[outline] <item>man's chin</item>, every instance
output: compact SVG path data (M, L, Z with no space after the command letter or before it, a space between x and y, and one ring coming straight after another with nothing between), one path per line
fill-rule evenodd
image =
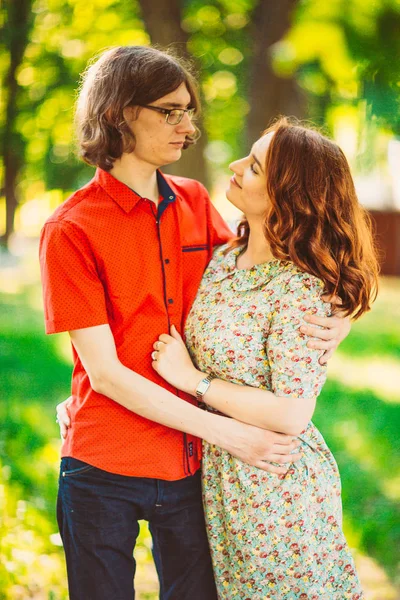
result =
M181 158L182 154L182 149L178 148L179 149L174 149L165 156L163 165L167 165L172 164L176 162Z

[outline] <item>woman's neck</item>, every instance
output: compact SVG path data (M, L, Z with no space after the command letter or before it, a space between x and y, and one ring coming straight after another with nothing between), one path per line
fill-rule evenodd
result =
M274 258L271 252L269 244L265 237L262 224L253 225L249 223L250 227L250 232L247 246L244 252L238 257L237 264L238 268L245 269L250 269L255 265L264 263Z

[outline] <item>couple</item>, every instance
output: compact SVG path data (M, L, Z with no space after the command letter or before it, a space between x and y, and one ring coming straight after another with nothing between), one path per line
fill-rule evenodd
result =
M327 358L349 331L349 315L358 317L369 308L378 275L368 220L356 197L348 165L339 147L319 134L282 119L262 135L246 158L234 162L227 198L245 214L235 238L211 203L205 188L194 180L162 175L158 167L174 162L197 137L192 118L200 108L194 79L177 58L153 48L133 46L109 49L85 72L77 106L77 127L81 157L97 169L94 178L59 207L41 230L40 253L47 334L69 330L74 360L71 398L57 408L63 438L57 514L65 551L71 600L124 600L133 599L134 550L140 519L147 519L153 540L153 552L163 600L361 599L362 592L341 527L340 481L335 460L311 420L317 397L325 379ZM331 305L320 297L325 292L342 307L338 316L329 316Z

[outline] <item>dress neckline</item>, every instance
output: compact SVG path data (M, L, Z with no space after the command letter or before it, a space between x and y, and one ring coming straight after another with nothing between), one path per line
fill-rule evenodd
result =
M252 272L253 273L258 270L264 271L268 266L275 264L278 266L282 261L276 258L272 258L268 260L261 263L254 264L251 268L242 268L238 267L237 262L239 258L246 248L241 246L231 251L232 254L234 254L233 259L234 259L233 263L233 267L232 271L235 271L239 273L244 274L247 272Z

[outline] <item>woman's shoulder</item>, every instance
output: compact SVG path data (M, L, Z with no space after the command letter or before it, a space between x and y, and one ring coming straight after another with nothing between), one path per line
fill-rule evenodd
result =
M276 306L282 310L287 310L291 309L303 312L309 311L324 316L330 314L330 305L324 302L321 297L324 292L324 284L322 280L316 276L308 272L302 270L293 263L286 263L286 269L283 269L277 276L274 283L276 299L280 299Z
M230 246L229 242L222 245L215 247L212 256L211 261L222 262L226 261L226 255L228 250Z
M207 268L207 272L210 274L216 271L220 271L221 269L226 270L231 267L232 258L231 254L233 250L230 250L230 245L231 244L227 243L220 246L217 246L214 250L210 261Z
M324 288L324 284L322 280L316 276L303 270L292 262L285 263L282 263L282 269L278 273L276 277L276 283L280 284L284 291L288 292L297 290L306 292L307 291L312 291L321 292Z

